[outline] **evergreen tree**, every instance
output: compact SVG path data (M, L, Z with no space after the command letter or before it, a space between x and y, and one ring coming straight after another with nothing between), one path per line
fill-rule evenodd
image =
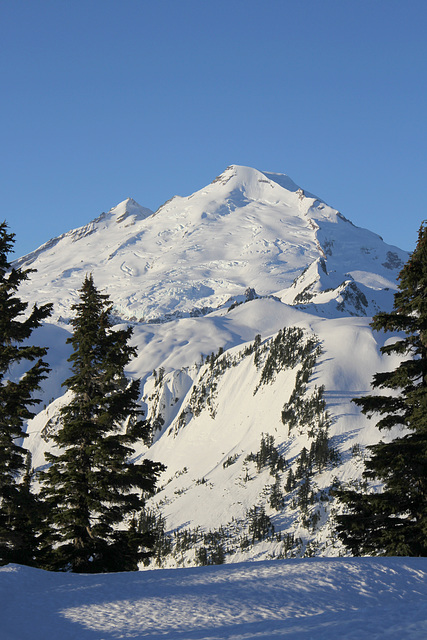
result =
M367 396L354 400L366 415L379 414L378 429L389 430L394 427L401 428L400 434L389 443L381 442L370 447L371 455L365 464L364 479L379 480L384 485L378 493L349 491L338 492L340 499L347 505L349 512L339 517L338 533L345 545L355 554L427 556L427 227L425 221L420 227L417 247L400 273L398 289L394 299L394 307L392 313L380 313L373 318L372 326L376 331L404 331L404 337L381 348L382 354L397 354L403 358L396 370L375 374L372 385L374 389L389 390L389 394Z
M286 491L288 492L292 491L295 487L296 485L296 481L292 468L290 468L288 474L285 486Z
M281 484L280 477L277 473L275 477L275 482L271 489L269 500L270 506L274 509L278 511L284 508L285 500L281 488Z
M23 479L26 468L27 454L22 442L27 435L24 430L25 422L35 415L31 408L39 402L34 396L49 369L44 359L47 352L46 348L26 344L33 331L51 314L51 305L36 306L28 313L28 303L23 302L16 294L21 283L28 279L32 269L13 268L8 258L14 243L14 234L8 232L8 225L4 221L0 226L0 564L15 562L23 564L34 564L38 543L38 535L33 518L37 511L36 497L31 493L30 486L31 473L28 468L25 482ZM18 365L20 374L19 379L13 379L11 369ZM28 363L27 371L20 373L25 363Z
M79 302L72 307L76 314L71 322L74 330L68 341L74 347L71 357L72 375L63 383L73 392L71 402L61 410L61 427L53 439L61 451L58 455L45 454L51 467L42 474L42 495L50 506L51 539L54 549L49 568L79 572L99 572L137 570L137 563L146 556L153 541L149 531L141 531L138 525L137 517L143 508L146 496L153 492L158 475L164 468L161 464L146 460L138 464L130 462L135 441L149 437L148 426L143 419L138 404L140 382L126 380L124 368L136 354L136 350L128 344L132 332L132 328L113 330L111 318L111 304L107 296L98 293L91 275L84 280Z

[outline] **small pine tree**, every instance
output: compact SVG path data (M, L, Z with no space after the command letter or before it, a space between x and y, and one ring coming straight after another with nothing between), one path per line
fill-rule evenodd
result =
M284 508L285 500L281 489L281 485L280 476L276 474L275 478L275 482L271 489L269 500L270 506L274 509L278 511Z
M302 480L298 488L297 495L297 504L300 509L304 512L306 512L308 507L310 496L310 490L311 488L310 477L308 473Z
M255 506L247 512L248 528L249 533L252 534L252 543L266 539L270 535L274 535L274 527L269 516L265 512L264 506L259 507Z
M331 448L328 436L326 429L320 429L317 434L315 439L311 444L309 456L310 459L320 472L331 462L336 461L338 458L337 454L333 448Z
M27 312L28 303L22 302L16 294L20 284L28 279L32 270L15 269L8 260L14 241L14 234L8 232L8 225L4 221L0 226L0 427L0 564L11 562L33 565L37 563L36 559L38 542L38 536L32 516L37 512L35 496L31 493L29 472L25 482L23 482L27 459L27 452L21 443L27 435L24 430L25 422L35 415L31 408L40 401L34 396L49 370L47 363L43 360L47 352L46 348L25 344L33 332L51 313L52 305L34 306L31 312ZM24 361L32 364L17 382L10 377L10 370L15 365L21 365Z
M43 496L50 506L49 522L50 538L56 548L49 561L49 568L79 572L99 572L137 570L139 561L145 558L154 541L149 531L141 531L137 518L145 503L144 496L153 492L158 475L164 468L161 464L146 460L139 464L130 463L135 441L148 437L148 425L144 422L138 404L140 380L129 382L125 376L124 369L137 351L127 344L132 332L132 328L113 330L111 320L111 305L107 296L98 293L91 276L87 276L80 293L80 301L74 305L73 334L68 341L72 346L72 374L64 383L73 393L72 401L61 410L61 427L53 439L61 451L58 455L45 454L51 468L41 474Z
M382 354L397 354L406 357L396 369L374 375L373 388L391 390L388 395L372 395L359 398L353 401L368 415L379 414L380 419L376 426L381 430L402 427L401 434L388 443L382 442L370 447L371 456L365 463L364 479L379 480L383 486L379 492L342 491L337 493L349 512L338 517L338 533L344 544L355 554L422 556L427 556L427 294L427 222L420 226L417 247L400 273L398 289L394 299L394 310L390 313L380 313L375 316L371 325L376 331L403 331L406 336L381 348Z
M285 487L286 491L288 492L292 491L295 487L296 485L296 481L295 476L292 470L292 468L290 468L287 477Z
M295 474L295 479L299 479L304 477L312 472L312 465L309 453L305 447L303 447L298 458L298 463L297 468Z

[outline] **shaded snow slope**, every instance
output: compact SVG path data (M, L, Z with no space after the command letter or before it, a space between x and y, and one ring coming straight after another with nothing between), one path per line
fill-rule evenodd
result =
M249 287L261 296L279 294L285 302L325 304L325 299L315 297L323 289L332 290L324 314L328 316L346 313L370 315L378 291L393 290L397 273L407 256L405 252L385 244L378 235L354 226L335 210L299 187L286 175L265 173L250 168L232 165L208 186L187 197L174 197L153 213L129 199L87 225L51 240L32 253L18 260L16 264L37 269L32 285L24 285L22 289L24 295L39 302L54 301L56 317L68 318L71 306L86 274L91 272L98 287L106 290L113 300L117 317L142 321L168 318L172 315L203 314L224 304L231 298L242 295ZM324 272L321 283L316 275L300 280L302 271L321 259ZM342 292L353 282L354 288L347 297ZM390 307L391 294L385 297ZM298 283L287 292L296 278Z
M427 561L423 558L310 559L167 571L101 575L56 574L14 565L0 568L0 594L2 605L0 640L43 640L54 636L63 640L110 640L127 638L177 640L253 640L257 639L332 640L369 638L393 640L424 640L427 634Z

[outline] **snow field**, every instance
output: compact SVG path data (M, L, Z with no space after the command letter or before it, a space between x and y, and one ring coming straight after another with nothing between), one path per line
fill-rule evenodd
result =
M100 575L85 575L54 573L13 565L0 568L0 594L2 605L0 640L44 640L51 637L66 640L111 640L130 638L144 640L307 640L358 640L365 638L376 640L424 640L427 634L427 558L390 558L328 559L324 558L251 563L212 567Z

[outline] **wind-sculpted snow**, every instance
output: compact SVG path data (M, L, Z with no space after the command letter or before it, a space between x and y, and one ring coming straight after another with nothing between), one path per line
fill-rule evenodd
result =
M109 640L131 638L151 640L304 640L358 640L365 638L396 640L424 640L427 634L427 560L422 558L313 559L252 563L226 566L101 575L86 575L53 573L12 565L0 568L0 595L2 606L0 640L43 640L50 638L89 640Z

